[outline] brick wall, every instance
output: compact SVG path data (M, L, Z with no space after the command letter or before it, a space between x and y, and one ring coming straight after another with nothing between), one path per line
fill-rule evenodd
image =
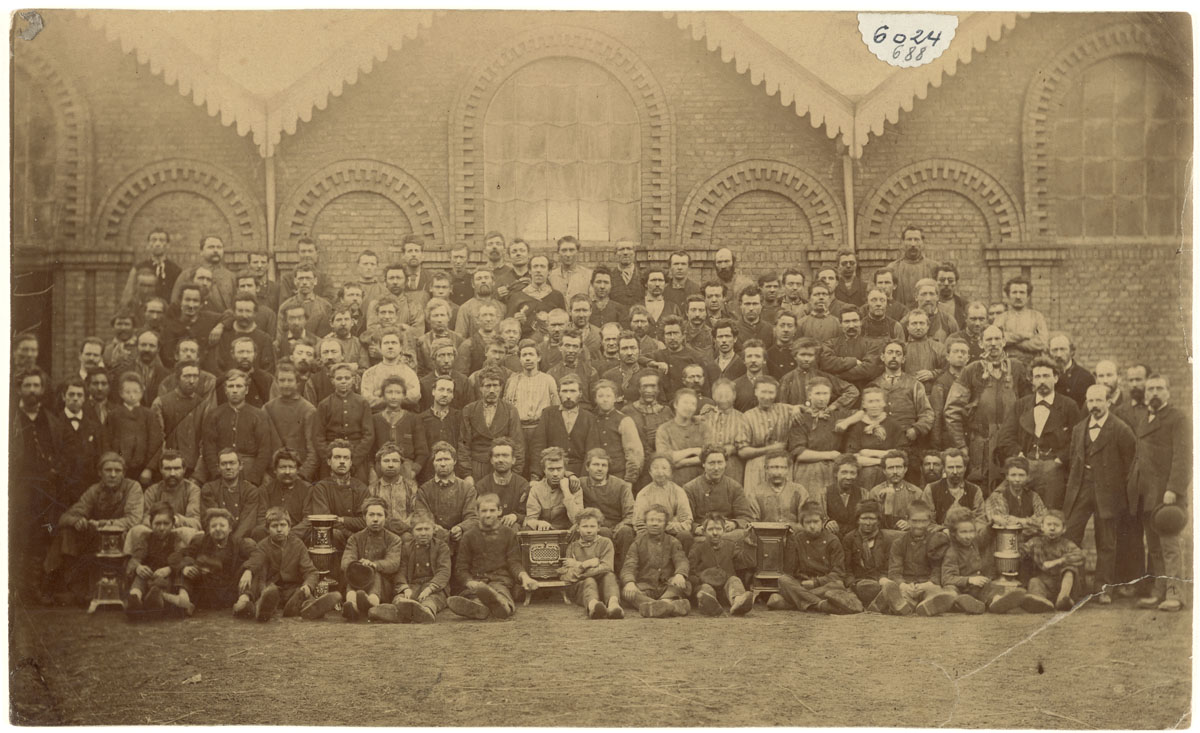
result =
M322 255L323 267L337 284L358 277L356 266L358 254L364 250L372 250L378 255L381 268L388 262L388 247L412 231L412 226L403 213L382 195L366 192L354 192L340 196L323 209L316 221L312 234Z
M812 226L802 212L788 199L778 193L757 191L741 195L725 206L717 216L714 226L712 240L713 248L728 247L739 253L739 269L749 276L755 277L770 271L778 272L787 267L795 265L807 267L805 252L810 248L813 240Z

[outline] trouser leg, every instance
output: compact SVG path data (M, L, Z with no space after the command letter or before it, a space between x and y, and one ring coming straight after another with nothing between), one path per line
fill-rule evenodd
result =
M799 580L787 575L783 575L779 579L780 593L789 604L799 610L804 611L818 604L821 599L809 590L804 588Z

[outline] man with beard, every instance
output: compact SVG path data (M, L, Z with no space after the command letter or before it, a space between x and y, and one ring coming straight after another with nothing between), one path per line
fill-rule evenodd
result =
M704 537L705 518L715 512L724 517L724 535L733 540L740 540L753 522L753 508L740 483L725 475L726 461L722 446L709 444L702 448L700 455L701 474L682 485L689 502L693 519L693 533L697 538Z
M491 472L479 479L475 480L476 495L495 494L500 500L500 524L517 529L522 527L526 510L526 502L529 491L529 482L513 470L519 443L503 435L492 442L490 460Z
M9 535L11 544L9 569L10 578L19 579L14 584L31 596L38 580L37 566L45 558L52 530L59 514L77 498L69 499L67 489L58 482L56 472L69 467L62 465L59 447L54 439L54 421L44 404L48 378L39 368L30 367L16 377L17 395L10 418L9 466L10 482ZM89 485L95 477L95 462L88 467L87 478L79 477ZM48 588L43 586L43 595L48 595ZM102 439L95 447L102 448Z
M703 420L712 410L716 409L716 402L706 395L712 392L704 367L699 364L690 364L684 367L683 373L682 388L689 389L698 395L698 408L696 414L696 420ZM716 381L729 381L732 387L732 381L727 378L723 377ZM674 395L670 398L673 403Z
M609 371L620 366L621 362L619 350L620 338L622 331L621 327L615 323L608 323L599 329L599 337L598 348L588 348L585 338L585 348L588 362L596 368L598 375L603 375Z
M76 601L83 595L82 560L90 557L100 545L100 529L112 529L126 532L142 519L143 511L143 491L137 481L126 477L126 467L120 455L112 452L102 454L99 463L99 481L88 488L74 504L58 518L56 531L46 559L42 599L47 600L52 589L60 591L59 600ZM62 599L62 591L72 595Z
M215 402L210 393L201 395L200 388L201 371L195 361L177 361L174 373L176 385L170 390L162 390L151 406L151 410L162 429L163 437L163 451L171 450L178 453L182 462L183 477L191 478L198 467L201 456L202 429L207 412ZM160 456L151 457L151 464L159 462Z
M296 468L303 479L310 480L314 476L317 464L317 456L312 441L312 423L315 417L316 408L300 394L296 366L288 360L283 360L277 367L275 384L278 395L264 405L263 409L271 423L279 445L290 450L297 463ZM292 526L304 518L292 515Z
M424 428L427 442L430 446L430 458L417 477L418 484L423 484L434 476L432 447L441 441L451 446L458 445L462 422L460 410L452 406L456 395L456 387L452 379L445 377L437 377L434 382L431 392L433 401L430 407L418 416ZM465 466L462 473L466 474Z
M1064 501L1067 473L1071 456L1071 431L1082 417L1077 404L1054 390L1060 377L1057 362L1044 356L1034 360L1030 370L1033 393L1019 399L1002 424L997 441L997 458L1001 460L1016 455L1029 459L1031 485L1041 497L1047 508L1062 510Z
M917 281L916 288L917 293L916 300L917 309L925 312L929 319L928 333L935 340L942 341L959 330L958 323L939 308L938 295L938 287L936 281L928 278ZM911 313L905 317L910 318Z
M493 271L496 299L505 302L511 302L512 295L523 290L532 283L530 267L530 253L528 244L524 239L516 238L507 247L509 264L497 267ZM547 265L546 274L547 282L549 269Z
M923 502L932 507L929 489L920 487L905 480L908 469L908 458L906 452L894 449L888 451L881 460L884 473L884 481L869 489L867 495L870 499L879 503L883 509L883 521L885 527L906 531L910 525L909 507L915 502Z
M665 387L665 397L669 399L682 384L682 372L687 365L703 363L707 357L696 347L686 341L683 323L680 318L672 316L662 320L660 325L664 343L664 348L649 355L651 361L666 365L662 380Z
M880 357L885 371L870 384L883 389L886 396L887 413L904 431L906 445L913 449L922 449L926 443L923 439L933 428L934 414L925 389L914 375L904 373L903 368L906 357L906 346L900 342L892 341L885 346Z
M964 340L968 346L968 363L975 361L982 357L984 351L982 343L983 330L990 324L986 304L980 301L971 301L965 309L965 326L947 339L947 344L951 338L958 338Z
M344 361L356 365L360 373L368 369L371 363L371 358L361 340L353 334L354 317L349 308L343 305L339 305L334 310L331 317L329 338L336 339L341 346ZM375 331L372 336L379 339L379 332Z
M866 338L862 333L862 320L858 313L852 309L846 309L839 315L838 320L841 331L837 337L822 344L819 353L818 364L820 368L845 380L852 383L860 389L866 386L883 371L879 356L888 339Z
M761 292L756 285L751 284L739 292L739 316L736 322L739 330L739 339L743 344L752 339L756 339L760 341L768 348L773 345L774 339L772 324L762 319L762 297Z
M312 342L316 336L308 330L306 308L302 305L294 304L285 309L280 309L281 318L277 327L275 346L276 353L281 355L292 354L294 345L298 342ZM278 325L283 325L282 333L280 333Z
M153 507L164 501L174 513L173 531L185 543L196 533L201 531L201 486L184 475L183 457L178 451L164 450L161 455L160 468L161 480L144 491L144 511L139 524L133 526L127 534L125 546L125 554L133 554L133 550L150 536L153 524Z
M237 580L254 547L254 543L247 538L238 543L230 539L234 519L227 510L212 509L204 514L204 532L194 535L185 548L170 557L172 570L181 578L182 589L179 594L185 608L187 604L206 609L228 609L238 596Z
M790 268L785 270L782 277L783 293L779 304L781 312L791 312L798 321L808 313L808 303L806 283L806 276L802 271L796 268Z
M374 424L371 408L366 399L353 391L354 365L343 362L333 366L330 371L334 392L318 404L312 430L313 444L318 456L318 461L329 459L331 446L337 441L346 441L352 448L353 476L365 486L370 471L370 454L374 441ZM327 460L320 470L320 477L328 476L331 465ZM351 513L357 514L357 504Z
M425 332L431 331L434 327L429 318L433 301L443 301L448 307L448 316L444 328L448 331L450 327L456 320L459 304L455 303L452 298L453 293L451 277L446 273L438 270L431 273L428 294L428 299L425 305Z
M412 539L412 527L416 517L415 508L416 495L419 488L411 469L412 462L407 459L402 448L394 442L384 442L375 454L376 478L368 487L367 492L368 496L381 498L388 502L389 510L385 523L387 529L406 540Z
M489 231L484 237L483 251L485 259L482 267L494 274L506 266L505 260L506 242L503 234L498 231Z
M101 367L90 367L84 380L87 391L87 399L84 410L93 415L102 428L107 425L109 413L114 405L111 397L110 384L107 372Z
M218 313L232 306L235 289L235 282L233 273L223 265L224 244L220 237L213 235L203 235L200 240L201 258L204 264L187 268L180 273L173 286L170 298L172 302L180 302L183 286L194 282L197 270L201 267L205 267L211 272L212 282L209 300Z
M1096 362L1095 373L1096 384L1100 384L1106 388L1110 409L1122 403L1125 398L1119 380L1117 364L1111 360L1105 359Z
M930 435L930 447L935 450L944 450L950 447L949 434L946 426L944 410L949 391L969 361L970 348L966 341L956 336L951 336L946 343L946 368L937 375L929 390L930 404L934 411L934 425Z
M504 375L496 368L485 367L479 377L480 399L469 404L462 411L462 421L459 435L458 458L468 470L467 475L477 482L491 472L491 449L494 439L507 436L514 444L514 461L519 473L523 473L526 459L527 436L535 430L535 420L531 419L527 429L520 418L520 405L501 399L505 381ZM547 397L547 407L553 404ZM533 347L527 347L535 353Z
M881 589L880 581L888 572L892 543L899 532L881 528L882 511L877 502L867 500L860 503L854 513L855 519L855 528L842 538L848 579L847 585L869 611L881 611L874 603Z
M665 297L667 281L665 272L660 268L652 268L646 271L645 293L640 302L646 309L650 317L652 324L656 324L666 317L672 315L679 315L684 306L679 303L686 304L686 297L677 303L670 300Z
M1070 466L1063 509L1067 519L1065 536L1077 545L1082 546L1087 523L1095 514L1094 527L1097 555L1095 589L1099 593L1098 602L1103 605L1111 605L1113 592L1117 585L1117 533L1119 520L1129 513L1126 490L1129 472L1134 460L1137 440L1132 430L1120 419L1111 419L1107 391L1103 385L1091 385L1086 392L1087 414L1073 428L1070 445Z
M424 309L430 296L424 291L407 291L407 274L402 264L393 263L384 267L384 284L387 290L368 303L365 309L367 316L367 327L359 334L359 338L364 344L371 345L377 338L378 330L386 328L398 328L402 325L407 329L407 340L414 341L424 333ZM371 358L377 358L377 354L372 351Z
M859 276L857 258L853 251L846 249L840 249L837 253L837 282L833 295L838 300L854 307L861 307L866 303L867 291L865 284Z
M251 272L240 273L236 278L236 286L235 303L237 296L248 295L255 298L256 306L254 317L254 322L261 331L273 339L278 330L278 303L272 305L262 293L262 280ZM222 321L224 327L236 315L226 312Z
M596 369L587 362L581 359L582 349L582 338L576 333L568 332L563 334L559 348L560 359L546 371L555 381L557 386L566 375L571 375L579 379L581 388L581 393L585 396L592 394L592 386L600 379ZM590 404L590 400L584 399L584 404Z
M728 319L723 319L716 322L712 328L714 347L713 358L703 364L707 384L714 384L719 379L724 378L734 380L743 375L746 371L743 359L737 352L737 328L733 321Z
M987 532L988 526L984 511L984 496L981 487L966 480L966 463L964 454L957 449L951 448L944 451L940 457L940 462L943 467L943 476L926 485L934 510L934 523L944 526L947 513L954 507L961 507L971 512L978 532L978 545L981 549L990 547L990 536Z
M1161 505L1185 504L1191 479L1192 450L1190 421L1182 411L1170 403L1169 381L1164 375L1150 374L1145 381L1147 416L1133 427L1137 441L1135 460L1129 474L1127 497L1130 511L1142 517L1149 560L1149 571L1156 579L1152 594L1138 602L1138 607L1173 612L1181 610L1186 596L1181 587L1181 580L1190 576L1183 564L1179 534L1160 529L1153 519L1153 512Z
M331 534L335 547L340 550L351 535L365 528L365 521L360 509L364 500L368 498L367 485L351 474L355 460L354 449L350 441L341 438L329 441L325 477L313 484L311 492L312 514L317 515L335 515L337 519ZM369 460L362 460L363 465L369 464Z
M841 334L839 319L830 312L831 289L824 282L818 281L813 283L810 292L810 299L808 305L808 314L798 319L797 332L800 337L813 338L822 342L831 342Z
M542 531L555 529L567 530L572 528L583 509L581 484L575 476L569 476L566 471L564 450L556 447L549 447L542 452L540 459L542 479L530 483L522 527L528 530Z
M608 464L616 474L632 485L641 472L645 455L637 429L632 418L617 409L618 386L606 378L597 383L595 389L596 418L595 433L596 442L607 452ZM628 400L631 404L636 400L637 380L633 380L634 397Z
M457 452L449 443L442 441L431 445L431 478L421 485L416 498L416 513L430 515L436 524L435 534L449 544L452 550L456 550L459 542L466 531L478 525L476 506L477 495L471 483L456 475Z
M756 283L762 293L763 304L762 319L774 324L781 309L782 288L781 279L777 272L768 272L758 277Z
M795 346L797 318L791 313L781 311L776 316L773 330L774 344L766 350L767 373L780 380L796 366L794 350Z
M412 292L427 292L430 286L433 273L423 267L423 243L420 235L411 233L404 236L401 241L402 260L407 276L407 291Z
M744 412L755 406L754 385L758 378L766 373L766 350L762 341L757 339L750 339L742 343L742 359L745 365L745 373L733 381L735 392L735 409ZM703 517L707 512L696 515Z
M904 335L903 328L898 321L888 316L889 304L887 293L878 288L872 288L866 296L866 305L858 310L862 321L862 333L869 338L896 340L902 340Z
M706 354L711 353L713 345L711 330L711 325L708 320L706 301L702 295L693 295L688 297L686 305L685 318L682 323L685 342L693 349ZM673 316L663 316L659 321L660 329L667 320Z
M614 366L601 374L601 379L612 382L616 387L616 395L618 404L623 406L627 402L634 402L637 398L636 375L643 366L639 342L636 336L630 331L621 331L618 338L618 363Z
M645 277L636 264L635 257L635 244L631 239L623 238L617 241L615 246L617 267L613 270L611 298L615 301L630 306L642 302L645 294L644 285Z
M461 373L469 375L474 373L484 366L486 352L489 344L498 336L497 329L500 310L496 304L489 302L484 302L478 309L476 316L476 330L467 337L459 346L454 368Z
M21 333L14 338L12 348L12 371L14 375L25 370L37 366L39 350L39 343L36 335L32 333Z
M145 388L142 400L143 405L149 407L158 395L161 384L171 371L163 365L159 357L159 335L151 330L145 330L137 335L136 343L137 347L136 354L116 366L110 373L110 380L114 381L127 372L136 373L143 381Z
M934 278L937 285L938 309L947 318L952 319L961 327L965 327L968 303L966 299L957 294L957 287L959 280L958 268L952 262L942 262L936 266Z
M855 308L850 304L839 300L834 294L839 282L838 274L836 270L832 268L823 268L817 272L816 282L824 283L830 295L828 310L834 317L839 316L845 310Z
M556 245L558 257L558 264L549 274L550 285L568 300L577 294L588 295L591 278L591 270L576 263L580 246L578 240L573 236L568 235L558 239Z
M874 271L872 278L872 289L878 290L884 294L886 302L883 314L888 318L898 322L903 319L905 314L910 310L912 304L898 301L895 297L895 276L893 272L885 268ZM867 307L859 309L864 318L867 314Z
M276 353L270 332L262 329L256 319L257 303L255 297L248 293L239 293L234 299L230 328L226 329L222 323L214 328L214 332L218 333L219 339L209 352L216 357L215 363L210 363L210 371L221 372L237 366L232 356L232 343L239 338L248 338L254 343L256 358L255 368L271 373L275 368Z
M952 446L966 452L968 459L968 478L988 490L1001 480L1000 472L993 454L996 448L999 430L1020 397L1029 393L1031 388L1027 369L1024 365L1007 357L1004 350L1005 334L998 326L988 326L983 333L984 356L980 359L967 365L949 391L944 412L949 441Z
M623 412L631 418L637 428L645 456L650 456L657 452L656 439L658 428L664 423L672 419L674 415L673 410L663 404L660 400L662 376L655 369L643 369L637 377L639 396L638 401L625 407ZM634 489L640 489L648 479L648 465L644 464L642 474L634 484Z
M241 370L246 376L247 382L246 403L260 409L270 397L274 381L272 374L258 366L257 346L252 338L240 336L231 341L230 348L232 369ZM218 384L216 390L216 400L218 404L225 402L226 398L223 385ZM226 374L230 369L218 371Z
M852 454L840 454L833 462L833 477L824 490L824 505L827 518L826 528L839 536L843 536L852 530L855 526L864 497L864 491L859 482L859 469L856 456ZM882 513L876 518L882 520Z
M583 474L583 460L588 450L599 446L595 425L596 419L592 413L580 408L580 385L578 379L568 374L558 384L558 404L545 408L531 435L528 446L530 456L541 456L544 449L551 447L561 448L566 455L566 469L575 476ZM542 467L537 461L530 459L530 480L541 479Z
M916 285L919 280L927 278L936 278L937 263L924 256L924 240L921 228L911 225L905 227L901 233L902 249L902 256L886 265L886 269L893 273L895 285L894 300L907 307L914 303L917 295Z
M1086 397L1087 388L1095 383L1095 378L1089 371L1078 365L1075 361L1076 348L1069 334L1059 332L1050 336L1048 343L1049 356L1058 364L1060 375L1056 390L1064 396L1069 398L1082 408Z
M360 390L372 411L379 411L385 404L383 386L388 379L398 378L404 383L404 406L410 409L419 405L421 401L421 384L414 370L401 360L402 338L396 330L388 330L379 333L379 344L382 361L361 374Z
M226 401L208 410L204 418L202 432L202 455L206 472L205 477L215 477L219 475L218 452L231 445L241 459L239 468L244 468L244 477L255 485L261 484L271 453L271 425L265 411L246 402L246 395L248 379L244 371L233 369L226 373L223 382Z
M788 524L795 533L800 531L800 508L811 499L806 487L790 480L790 471L787 454L782 451L775 451L767 455L765 462L765 481L754 488L744 493L750 506L750 522L776 522Z
M51 443L55 460L53 469L58 480L58 494L62 502L59 511L75 501L94 480L96 461L103 450L104 434L101 425L95 415L85 409L87 394L83 381L72 377L62 387L63 407L51 415ZM18 410L24 412L33 412L22 402ZM19 479L14 474L14 480L24 480L24 476Z
M613 283L613 273L607 266L601 265L594 269L591 276L592 306L590 321L593 325L598 327L608 322L629 323L629 306L612 299L611 294Z
M166 250L170 241L170 235L164 228L155 227L147 236L147 249L149 257L137 262L132 266L121 296L121 302L130 302L135 298L138 273L142 271L151 271L154 275L154 294L163 298L169 298L181 273L180 266L166 256Z
M155 297L148 300L143 306L141 312L141 327L148 329L153 330L161 335L164 331L165 327L165 319L167 308L167 301L162 298Z
M311 483L299 475L301 458L293 451L285 447L277 450L272 457L272 474L259 489L262 506L267 507L282 507L289 516L294 531L302 535L308 531L307 517L313 513L311 503ZM265 523L259 528L264 535L269 530Z
M458 371L454 367L457 355L457 347L451 338L443 338L432 342L430 346L431 370L420 379L420 410L428 409L433 403L432 391L437 380L444 378L452 380L454 384L455 394L452 405L460 409L469 403L469 385L467 376ZM448 335L458 336L452 332L446 331Z
M648 313L643 306L635 305L630 309L628 322L631 330L638 340L640 353L644 355L652 353L663 348L664 344L651 334L652 330Z
M452 366L458 348L466 339L449 328L455 309L450 301L440 297L430 298L426 306L426 322L428 327L423 335L417 340L418 372L423 376L435 371L434 343L442 341L448 342L453 352L447 369ZM434 282L444 283L440 278Z
M591 317L592 307L590 299L584 295L576 295L571 298L567 307L570 319L567 330L580 335L585 353L591 358L602 351L602 337L601 330L605 323L600 328L591 323ZM618 332L621 327L617 326Z
M731 294L740 294L747 287L756 284L752 279L736 271L736 257L730 248L720 248L714 255L714 265L716 276L716 281L722 284L727 292Z
M1004 288L1008 309L1003 313L997 316L993 324L1001 328L1006 336L1006 350L1010 355L1027 363L1035 357L1043 353L1047 347L1048 325L1043 314L1029 306L1033 291L1033 284L1024 277L1016 277L1007 281Z
M102 361L107 364L117 364L125 360L129 354L125 344L134 338L134 318L132 314L125 312L117 312L110 321L113 329L113 337L105 346L102 352Z
M914 376L925 388L927 392L931 391L933 384L944 368L945 360L945 348L941 340L929 336L929 318L924 310L917 309L910 312L904 324L906 330L904 371Z
M485 305L492 305L498 314L505 312L504 306L492 296L493 290L493 277L491 272L484 267L475 272L472 279L474 295L470 300L460 306L454 330L465 338L476 332L480 327L477 321L478 312Z
M804 405L808 395L807 382L815 377L821 377L829 381L832 387L830 409L850 409L858 402L859 390L854 385L817 368L818 343L814 339L802 338L796 342L795 351L796 367L786 374L780 383L779 394L779 401L790 405Z
M293 327L288 323L286 313L294 307L303 306L306 315L305 331L316 336L324 335L323 324L327 324L332 311L332 305L329 300L316 293L317 279L317 272L314 266L302 261L295 270L294 279L296 294L288 298L280 305L276 338L277 342L283 341L285 334L283 325L288 324L287 330L291 331Z
M1132 428L1136 428L1137 423L1147 417L1149 409L1146 403L1145 384L1150 371L1149 367L1143 364L1135 364L1126 368L1126 388L1127 396L1119 402L1113 402L1112 411Z

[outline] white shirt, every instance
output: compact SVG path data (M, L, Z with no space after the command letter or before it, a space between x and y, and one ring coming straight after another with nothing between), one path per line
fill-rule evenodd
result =
M1101 429L1105 424L1108 418L1108 412L1104 416L1098 420L1094 418L1089 421L1089 435L1091 441L1095 441L1097 438Z
M1035 394L1035 406L1033 412L1035 432L1035 436L1041 437L1046 422L1050 413L1050 408L1044 405L1039 405L1038 402L1044 402L1048 405L1053 405L1055 394L1053 390L1048 396L1044 397Z

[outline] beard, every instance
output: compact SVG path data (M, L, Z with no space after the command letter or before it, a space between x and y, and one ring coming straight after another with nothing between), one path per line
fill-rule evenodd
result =
M249 373L253 367L253 362L245 360L240 360L236 362L239 370Z
M728 282L732 280L735 273L734 268L730 267L731 268L717 268L716 273L719 279L723 281Z
M1164 403L1160 397L1156 396L1150 399L1147 404L1150 408L1156 412L1162 408Z
M1143 402L1145 398L1145 392L1144 387L1131 387L1129 391L1132 399L1137 402Z
M41 405L43 399L43 395L34 393L32 394L22 395L20 399L21 405L28 410L33 410L37 408Z
M1036 391L1039 396L1048 396L1053 390L1051 386L1045 384L1041 384L1037 386Z

